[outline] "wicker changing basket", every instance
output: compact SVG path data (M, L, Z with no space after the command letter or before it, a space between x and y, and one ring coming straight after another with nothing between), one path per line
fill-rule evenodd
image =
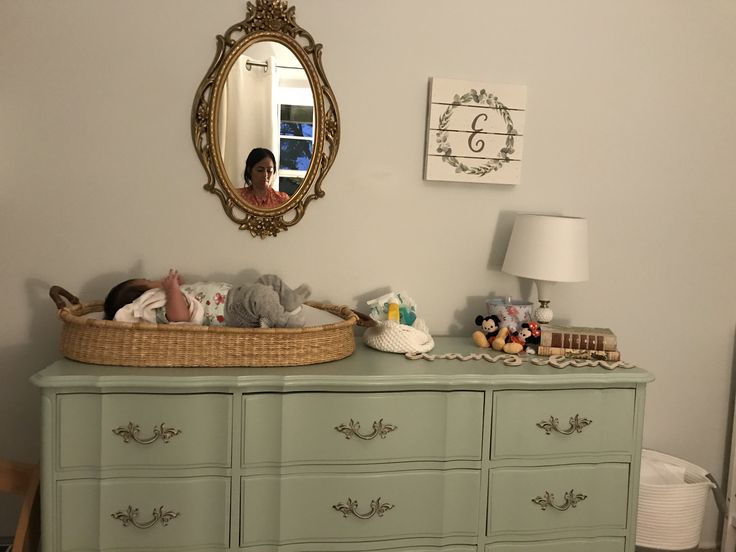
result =
M61 339L61 351L64 356L81 362L107 365L162 367L293 366L313 364L342 359L353 353L355 346L353 327L357 324L360 316L347 307L314 303L306 303L344 319L340 322L302 328L235 328L218 326L176 325L116 322L86 316L103 310L103 301L83 302L60 286L52 286L49 294L56 305L63 324Z

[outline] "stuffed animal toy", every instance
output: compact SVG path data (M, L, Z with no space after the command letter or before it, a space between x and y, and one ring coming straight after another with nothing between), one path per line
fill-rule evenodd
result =
M501 351L510 354L517 354L523 350L523 345L511 340L512 335L509 327L502 327L495 339L491 342L491 346L494 350Z
M541 331L538 324L535 321L530 323L523 323L518 333L520 338L522 339L525 344L539 344L541 337Z
M517 343L522 346L522 349L524 347L525 343L523 339L520 335L520 331L513 331L509 337L509 341L512 343Z
M489 338L494 337L497 335L500 328L500 319L495 315L486 316L478 315L475 320L476 325L480 326L486 338L491 339Z
M277 276L267 275L261 277L252 284L235 286L229 291L227 305L233 326L246 327L303 327L305 323L305 315L300 305L309 297L311 291L308 286L303 285L292 291Z
M473 333L472 338L475 345L479 347L486 348L490 347L498 351L502 351L510 354L514 354L523 350L523 345L516 343L511 340L511 332L509 327L499 328L500 320L496 315L484 316L478 315L475 320L476 325L480 325L483 331L478 330Z
M529 323L523 323L520 330L517 332L527 352L535 352L536 348L540 343L541 337L541 331L538 324L534 321Z
M484 348L489 348L491 342L499 332L500 319L495 315L484 316L479 314L475 319L475 324L481 327L481 329L474 332L472 336L474 343L478 346Z

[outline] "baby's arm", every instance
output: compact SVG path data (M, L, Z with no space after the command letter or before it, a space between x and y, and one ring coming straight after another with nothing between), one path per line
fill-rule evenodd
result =
M186 322L190 321L190 315L187 301L180 289L181 280L178 271L172 269L161 281L161 285L166 295L166 316L169 322Z

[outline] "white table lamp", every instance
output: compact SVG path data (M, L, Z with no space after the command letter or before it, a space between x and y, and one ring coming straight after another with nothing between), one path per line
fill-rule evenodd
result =
M536 281L539 305L534 315L538 323L548 323L553 319L553 313L550 307L550 288L554 282L575 282L588 280L588 249L587 220L583 218L534 214L517 214L502 268L503 272Z

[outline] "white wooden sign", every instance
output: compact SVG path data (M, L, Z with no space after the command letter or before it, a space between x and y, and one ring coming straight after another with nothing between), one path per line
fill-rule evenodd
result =
M430 78L424 178L429 180L473 182L500 184L519 184L520 180L526 103L526 86L514 85L498 85L458 80L434 78Z

